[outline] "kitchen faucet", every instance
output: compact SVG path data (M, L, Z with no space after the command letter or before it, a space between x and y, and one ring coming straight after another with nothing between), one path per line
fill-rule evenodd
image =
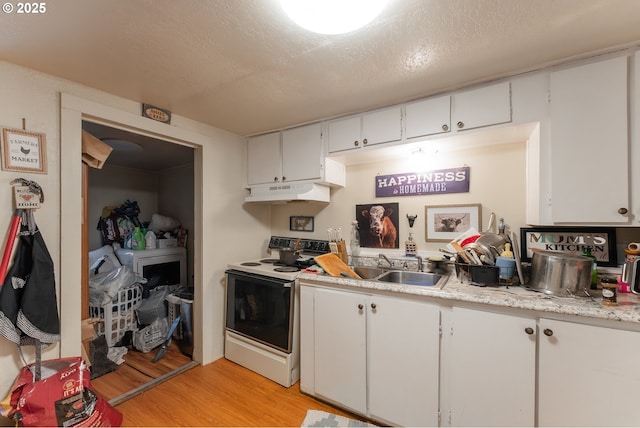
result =
M389 259L387 256L382 253L379 254L378 267L381 267L382 259L384 259L388 264L390 268L393 268L393 264Z
M416 255L416 259L418 263L418 268L417 268L419 272L422 272L423 270L423 260L422 256L418 255Z

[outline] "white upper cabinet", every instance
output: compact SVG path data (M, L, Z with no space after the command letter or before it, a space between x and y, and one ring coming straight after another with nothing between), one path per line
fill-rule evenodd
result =
M289 129L282 132L282 173L283 181L295 181L319 179L323 176L323 157L322 132L321 123L316 123L310 125Z
M447 133L451 130L450 122L451 114L451 96L447 95L427 99L407 104L405 107L405 121L406 125L405 134L407 139L412 138Z
M452 123L455 130L460 131L473 129L488 126L511 122L512 117L511 112L511 90L509 81L500 83L454 94L452 98Z
M248 138L248 170L247 181L248 185L304 181L323 181L325 177L325 166L324 149L322 137L322 123L312 124L282 131Z
M599 223L622 224L630 222L628 212L630 208L628 164L629 146L628 121L628 56L624 56L552 72L550 78L551 175L552 179L551 196L552 222L557 223Z
M358 149L373 145L398 141L402 140L402 110L400 106L373 111L367 113L329 121L328 128L329 153L334 153Z
M276 132L248 138L248 162L247 166L248 170L247 181L249 185L261 184L279 182L282 175L280 138L280 132Z
M511 99L511 90L509 81L468 91L464 91L448 95L433 97L410 103L405 105L405 121L406 125L405 134L406 139L458 132L511 122L512 118Z

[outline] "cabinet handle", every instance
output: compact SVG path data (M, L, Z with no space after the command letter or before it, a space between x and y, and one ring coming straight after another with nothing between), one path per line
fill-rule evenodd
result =
M369 142L368 141L365 137L365 139L363 139L363 145L365 145Z
M279 177L274 177L274 182L278 182L279 181Z
M534 329L530 327L529 327L525 328L525 330L526 334L531 335L534 333Z
M628 209L626 208L619 208L618 211L619 214L624 215L628 213Z
M361 310L365 307L364 306L363 304L358 304L358 309Z
M458 121L460 122L457 122L457 127L460 129L464 128L464 123L462 121Z
M549 337L553 335L553 330L549 329L544 329L543 332L545 335Z
M447 124L443 124L442 127L443 131L447 131L449 130L449 126Z
M371 303L371 307L372 309L376 309L377 307L376 303Z
M357 141L354 141L354 146L357 147L359 146L359 141L355 140Z
M282 179L283 183L286 179L286 177L283 176Z

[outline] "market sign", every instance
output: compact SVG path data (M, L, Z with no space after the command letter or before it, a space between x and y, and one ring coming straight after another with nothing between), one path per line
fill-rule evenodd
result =
M391 197L424 195L437 194L460 193L469 192L470 178L470 167L461 167L459 168L444 169L415 173L404 173L388 175L379 175L375 177L376 197Z

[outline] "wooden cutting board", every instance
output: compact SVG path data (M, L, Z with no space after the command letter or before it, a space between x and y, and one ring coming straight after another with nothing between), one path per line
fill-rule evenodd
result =
M332 276L338 277L342 277L343 272L352 277L355 278L361 279L359 275L357 274L334 253L327 253L314 258L316 263L328 274Z

